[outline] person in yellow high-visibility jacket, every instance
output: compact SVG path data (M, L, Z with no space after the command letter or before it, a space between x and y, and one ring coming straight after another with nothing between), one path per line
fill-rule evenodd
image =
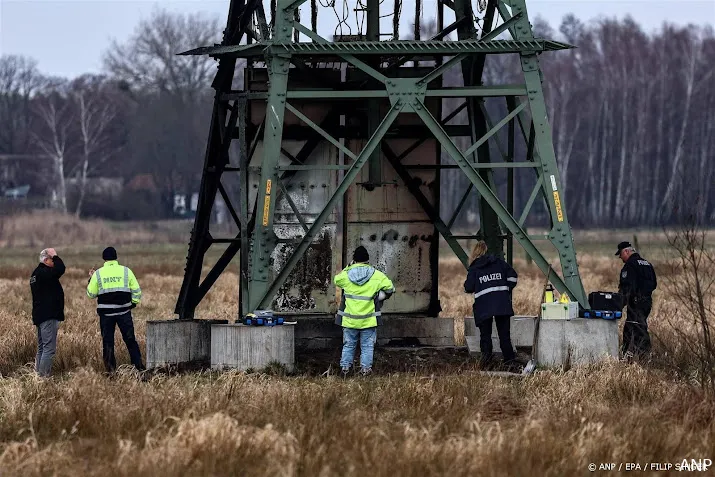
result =
M362 375L370 374L372 369L374 347L376 340L376 328L381 322L381 304L395 292L394 284L385 274L369 265L369 254L363 246L359 246L353 253L353 263L336 275L334 279L335 285L343 290L341 305L336 317L336 324L343 326L343 345L340 363L343 376L347 376L354 359L355 349L359 338L361 351L360 362Z
M140 303L142 294L139 284L132 270L118 263L116 250L112 247L108 247L103 252L104 266L97 270L92 269L89 273L90 277L87 288L87 296L92 299L97 299L97 310L100 320L100 328L103 345L103 359L106 370L111 373L116 370L116 362L114 350L114 336L117 325L130 355L131 363L139 370L144 370L140 350L135 337L131 310Z

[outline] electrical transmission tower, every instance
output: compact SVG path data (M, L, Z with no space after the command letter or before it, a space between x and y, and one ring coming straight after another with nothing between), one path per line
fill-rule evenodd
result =
M481 0L476 13L470 0L437 0L437 34L422 40L417 26L412 40L399 40L402 1L387 6L378 0L310 3L310 29L300 21L300 6L308 11L308 0L274 0L269 21L260 0L232 0L222 44L189 50L185 55L208 55L218 60L218 71L212 85L215 97L196 217L190 241L186 272L176 308L179 319L192 319L197 306L235 255L240 256L239 313L267 307L295 313L334 313L337 303L331 277L346 265L355 246L364 245L370 253L371 261L393 278L398 292L383 308L387 313L435 316L441 311L437 286L440 236L466 267L469 255L462 245L467 238L484 238L490 251L512 260L515 240L558 289L589 308L579 272L559 176L545 104L538 55L571 46L533 36L525 0ZM470 183L451 219L440 216L441 171L460 170ZM517 84L483 84L487 55L513 55L521 66ZM216 195L220 193L240 232L233 238L214 238L209 231L210 215ZM451 230L469 195L478 193L479 233L461 236ZM366 31L342 32L348 15L341 16L332 41L317 33L325 17L352 10L366 22ZM547 234L529 235L524 226L537 200L545 205ZM228 243L226 250L204 279L200 277L206 251L215 243ZM559 254L561 274L557 274L535 243L548 240ZM526 173L534 184L515 205L514 174ZM238 173L240 197L232 196L222 182L222 175ZM495 122L485 105L487 99L501 102L507 115ZM452 68L461 69L461 85L445 86L443 74ZM244 61L242 89L234 89L238 58ZM418 0L414 17L418 26L422 6ZM383 18L392 24L392 33L380 27ZM498 186L495 175L506 176L506 187ZM498 139L502 129L507 129L505 148ZM239 154L231 153L233 140L238 140ZM448 39L456 31L457 41Z

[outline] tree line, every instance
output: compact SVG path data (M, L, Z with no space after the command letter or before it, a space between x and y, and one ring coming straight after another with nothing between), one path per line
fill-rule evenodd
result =
M556 32L544 21L534 21L535 36L560 40L578 47L570 50L543 53L540 57L548 113L553 130L553 142L571 223L583 227L662 225L695 213L701 223L715 223L715 76L715 39L712 28L664 26L655 34L647 34L630 18L620 21L607 19L587 25L572 15L567 15ZM521 77L520 65L514 56L489 56L485 72L490 83L518 82ZM517 177L516 203L524 205L535 180L520 173ZM507 114L506 106L488 106L497 120ZM465 179L454 174L449 178L464 187Z
M25 179L28 173L23 165L29 163L36 173L32 183L45 187L56 196L56 207L67 213L96 215L112 218L162 218L171 216L175 194L189 194L197 190L200 179L212 103L211 80L215 71L215 62L209 58L177 56L177 52L220 41L221 28L218 19L196 14L183 16L156 10L149 19L141 21L132 36L125 42L113 42L103 55L103 73L82 75L76 78L58 78L42 74L32 58L4 54L0 59L0 156L22 156L24 160L14 162L8 157L0 167L7 185L15 185L18 175ZM115 201L100 200L91 206L86 203L87 184L92 177L143 178L139 191L127 191ZM65 185L71 179L76 186L71 192Z
M103 74L58 79L41 73L32 58L9 55L0 57L0 158L14 154L34 158L40 165L15 169L0 160L0 185L16 185L18 175L33 173L54 192L57 207L64 212L113 218L164 218L172 215L174 195L198 191L212 103L211 81L216 70L214 59L197 56L176 56L176 52L219 42L222 29L219 19L198 14L183 16L158 10L140 23L128 41L113 43L103 55ZM578 48L542 54L540 60L548 109L568 213L572 224L582 227L658 225L676 220L683 208L696 212L702 222L715 223L715 119L715 39L711 28L663 26L656 33L647 33L629 17L624 20L605 19L586 24L569 14L556 29L538 18L532 21L536 36L564 41ZM148 186L124 194L113 201L93 201L87 185L95 177L116 177L129 181L140 176ZM485 70L485 83L512 83L522 81L518 59L513 55L489 56ZM449 218L469 184L465 175L451 169L442 173L441 211ZM516 211L527 202L535 179L519 169L516 175ZM472 193L456 224L474 226L477 197ZM502 100L488 99L486 106L494 124L508 113ZM505 171L498 171L494 178L502 194L506 188ZM446 73L446 82L460 83L459 67ZM503 142L507 136L504 129L496 138ZM525 154L524 144L517 146L517 154ZM433 22L422 27L423 32L434 28ZM446 113L457 104L445 104ZM492 155L500 151L492 144Z

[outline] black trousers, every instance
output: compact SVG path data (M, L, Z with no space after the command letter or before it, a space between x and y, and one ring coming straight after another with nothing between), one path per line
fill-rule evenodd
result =
M651 349L651 340L648 331L647 319L651 311L652 305L652 299L647 297L645 298L640 297L631 299L628 304L626 312L626 320L623 330L623 336L622 351L624 355L630 350L635 355L647 354Z
M492 333L492 323L496 321L496 326L503 357L506 363L513 361L516 356L510 337L510 316L495 316L483 320L479 322L475 320L475 323L480 331L480 340L481 362L486 363L490 362L493 358Z
M115 325L119 327L124 342L127 347L130 356L131 362L138 370L144 370L139 347L135 337L131 311L121 315L115 316L100 316L100 327L103 345L103 359L105 367L108 372L114 372L116 369L116 362L114 348Z

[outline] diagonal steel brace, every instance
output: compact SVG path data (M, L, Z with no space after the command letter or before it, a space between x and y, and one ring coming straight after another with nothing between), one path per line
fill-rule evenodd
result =
M503 221L523 248L533 257L535 262L552 283L560 290L568 290L570 296L577 297L582 296L574 292L554 270L515 219L508 211L477 171L460 151L451 139L424 105L418 104L413 108L442 145L446 151L455 161L464 172L477 189L481 196ZM588 304L581 303L585 308Z
M296 249L267 289L258 299L251 298L252 304L251 309L258 309L269 304L269 300L274 296L283 285L294 268L302 258L335 206L339 198L343 196L372 153L383 139L385 134L398 115L405 106L403 102L397 101L392 107L347 172L341 182L307 232L301 240Z

